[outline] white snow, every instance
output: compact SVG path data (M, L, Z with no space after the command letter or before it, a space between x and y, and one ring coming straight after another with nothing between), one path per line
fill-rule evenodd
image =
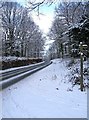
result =
M5 118L87 118L87 91L82 92L79 90L79 86L72 87L71 83L68 82L68 80L70 72L66 66L66 64L65 60L57 59L52 61L54 62L49 66L33 74L19 82L7 88L2 91L2 117ZM1 96L1 91L0 94Z
M2 57L1 55L0 57L0 61L6 61L7 63L7 61L20 60L26 60L28 58L22 57L10 56L6 56L8 57L4 56Z

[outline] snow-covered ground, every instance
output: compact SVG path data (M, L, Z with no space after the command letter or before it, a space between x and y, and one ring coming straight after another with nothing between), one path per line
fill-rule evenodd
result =
M19 82L7 88L2 91L2 117L5 118L87 118L87 91L82 92L79 90L79 86L77 86L77 85L72 88L72 86L70 82L68 82L69 80L70 69L67 69L65 60L57 59L52 61L54 62L49 66L33 74ZM1 96L1 92L0 94Z

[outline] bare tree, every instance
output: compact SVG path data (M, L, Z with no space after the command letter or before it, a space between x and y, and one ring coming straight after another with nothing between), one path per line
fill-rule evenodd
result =
M82 2L62 2L62 3L58 5L59 6L55 8L55 19L54 21L51 29L50 32L51 35L50 35L52 39L54 39L57 46L58 55L59 54L61 53L63 57L63 50L64 50L63 46L64 42L69 42L67 43L69 50L69 55L71 52L71 46L72 42L70 38L70 36L69 38L67 34L69 29L70 28L74 26L77 26L78 25L80 20L81 20L82 16L82 15L84 12L84 6Z
M6 49L5 47L6 50L4 50L9 52L5 54L8 54L13 55L14 51L14 46L15 48L14 44L15 46L15 33L16 29L17 15L17 10L19 5L15 2L3 2L2 5L2 9L1 7L2 13L1 14L2 26L4 30L5 34L5 45Z
M55 12L56 12L56 16L62 17L65 21L65 25L66 23L70 28L71 25L76 24L79 22L82 17L82 15L84 12L84 6L82 2L62 2L62 3L57 6L59 7L56 7Z

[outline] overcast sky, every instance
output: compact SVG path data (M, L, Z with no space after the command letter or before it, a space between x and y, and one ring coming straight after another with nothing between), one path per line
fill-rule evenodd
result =
M45 7L40 8L40 11L43 15L40 14L38 18L38 16L35 15L37 14L33 14L34 21L35 21L38 26L39 24L40 29L42 30L44 35L46 35L49 31L52 24L53 19L54 15L54 5L53 5L49 7L47 6L43 6ZM47 39L45 45L45 50L48 50L51 45L53 41L51 40L48 39L50 38L46 37Z
M33 17L37 25L39 25L40 29L46 34L48 33L49 29L51 26L53 20L54 14L54 5L53 5L49 7L48 6L44 6L40 8L40 13L43 13L38 16L40 17L36 16L36 15L34 12Z

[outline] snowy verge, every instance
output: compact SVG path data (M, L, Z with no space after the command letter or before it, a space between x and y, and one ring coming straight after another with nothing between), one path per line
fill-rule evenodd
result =
M69 80L74 88L75 84L76 85L80 86L80 78L81 80L80 68L81 64L80 66L80 59L74 59L74 63L70 66L68 68L70 71L71 77L69 74L70 78ZM89 66L88 59L87 61L83 61L83 81L84 89L85 89L89 88Z

